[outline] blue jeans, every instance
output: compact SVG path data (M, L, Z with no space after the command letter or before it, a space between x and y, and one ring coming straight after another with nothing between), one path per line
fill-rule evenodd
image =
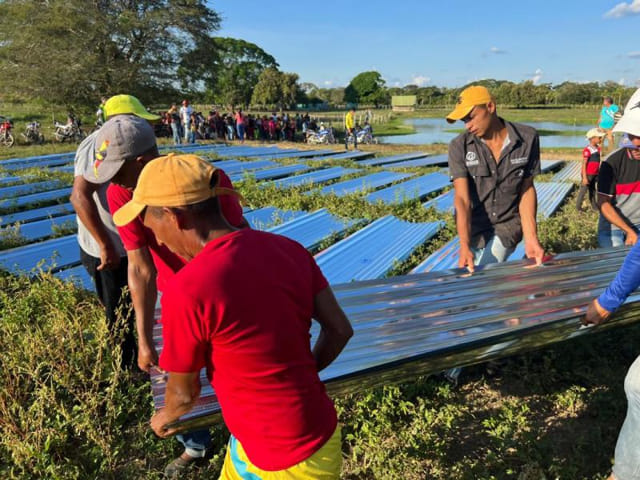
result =
M471 250L474 255L474 265L485 265L487 264L504 262L512 254L516 247L505 247L498 236L494 234L487 242L484 248L472 248Z
M184 138L185 142L189 142L191 128L190 130L190 122L185 122L183 126L184 136Z
M190 143L195 143L196 139L196 133L194 130L190 130L189 133L188 138L189 136L188 141Z
M623 246L626 238L625 232L614 227L605 219L603 215L600 214L598 224L598 243L601 248L618 247ZM635 225L637 231L640 225Z
M171 127L174 145L178 145L181 144L180 132L179 125L176 123L171 123Z
M625 392L628 404L626 417L619 434L615 449L615 458L614 465L612 470L616 480L628 480L640 478L640 363L640 355L633 363L629 369L625 378L624 385Z
M210 446L212 442L209 430L200 430L176 435L176 439L185 447L185 452L193 458L202 458L206 455L206 451Z
M244 141L245 129L244 124L238 124L236 128L237 130L238 139L241 141Z

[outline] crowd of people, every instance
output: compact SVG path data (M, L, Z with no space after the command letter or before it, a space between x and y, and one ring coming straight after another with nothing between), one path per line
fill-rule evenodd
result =
M116 312L124 306L128 328L122 340L123 368L136 363L143 372L158 367L168 373L164 406L151 418L151 428L162 439L177 432L168 425L192 409L200 394L199 371L206 367L231 435L221 475L222 479L339 479L342 459L340 432L336 411L317 373L336 359L354 332L312 256L300 244L281 236L252 230L244 218L239 196L225 172L194 155L159 155L153 123L160 120L131 95L116 95L103 103L105 123L82 142L75 156L75 176L71 200L78 217L78 239L83 264L92 277L110 325L116 325ZM451 123L461 120L466 130L449 144L449 170L453 182L457 232L460 240L459 266L472 271L479 265L505 261L523 239L526 255L540 265L546 256L537 235L537 201L533 178L540 173L540 146L536 129L500 118L493 95L485 87L472 86L463 91L455 108L446 118ZM601 122L586 134L589 143L583 152L583 186L578 199L580 208L587 190L593 207L601 211L601 223L609 225L608 246L634 245L618 276L600 297L591 302L584 323L602 323L640 283L640 246L638 242L640 182L640 89L610 127L612 133L624 133L623 144L601 162L601 143L608 133ZM640 429L640 356L627 375L628 414L618 440L613 478L623 480L634 478L640 467L637 433ZM234 135L241 141L248 135L276 135L276 122L295 131L306 118L273 115L253 122L239 110L226 115L211 111L210 132ZM176 434L185 451L166 466L165 475L175 479L211 448L211 437L208 429ZM201 122L185 100L179 110L174 104L166 114L177 141L191 141ZM155 308L160 298L164 348L159 356L152 338ZM312 317L321 327L315 346L308 343ZM245 299L247 289L257 297L250 303ZM346 127L355 128L350 111Z

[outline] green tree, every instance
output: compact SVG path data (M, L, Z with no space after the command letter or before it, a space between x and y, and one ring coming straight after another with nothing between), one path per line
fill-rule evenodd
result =
M298 96L299 88L297 82L299 78L297 74L280 72L275 68L270 67L266 69L261 73L252 95L251 103L255 105L274 105L280 108L289 108L294 105Z
M261 74L266 68L278 68L275 58L255 44L239 39L224 37L215 37L207 39L200 45L183 58L179 71L179 75L184 86L191 85L199 86L204 92L205 99L225 105L249 105L253 90Z
M372 103L377 105L384 102L388 96L385 90L385 82L380 73L373 71L368 71L359 74L351 80L350 84L345 88L345 101L352 103Z
M88 2L84 0L2 0L0 7L0 92L17 97L42 99L53 102L71 104L94 104L100 95L126 92L139 96L143 101L158 100L158 93L172 90L178 78L177 72L180 60L199 45L206 45L205 40L219 27L220 17L202 0L99 0Z

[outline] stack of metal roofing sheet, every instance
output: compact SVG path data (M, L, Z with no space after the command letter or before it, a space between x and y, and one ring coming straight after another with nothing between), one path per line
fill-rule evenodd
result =
M306 214L304 211L295 211L283 210L273 207L263 207L244 214L244 216L253 228L262 230L294 219Z
M57 205L30 210L27 210L15 213L0 216L0 227L2 227L13 224L17 222L26 223L66 214L74 212L73 206L69 203L64 203L66 204Z
M230 175L231 182L237 182L241 181L248 175L258 180L270 180L285 177L292 174L310 170L311 167L301 164L293 164L252 172L244 172Z
M544 173L553 170L566 162L562 161L564 160L541 160L541 172Z
M335 234L341 234L354 225L362 223L364 220L361 219L355 220L339 218L331 215L326 209L323 209L304 215L280 225L269 229L270 232L282 235L297 241L305 247L310 250L317 248L322 241Z
M405 260L418 247L433 237L442 226L442 222L422 223L413 223L400 220L392 216L387 216L379 219L316 255L316 259L327 279L331 284L368 279L379 278L387 274L394 266L398 262Z
M344 196L350 194L372 190L407 178L412 174L381 171L361 177L333 184L320 189L320 193L324 195L329 194L334 194L338 196Z
M454 213L454 190L452 189L435 198L428 201L423 204L424 208L429 208L434 207L438 212L447 213Z
M68 197L71 193L72 188L63 188L55 190L37 193L9 199L0 200L0 210L5 210L11 208L16 208L35 203L54 201Z
M0 199L6 199L20 196L28 194L58 189L64 186L64 182L57 180L46 181L29 183L22 183L17 185L0 188Z
M380 157L359 161L358 160L358 164L368 166L375 166L391 164L400 161L413 159L425 157L429 155L428 153L424 152L412 152L410 153L401 154L390 156L384 157Z
M547 218L553 215L574 187L573 183L549 182L535 182L535 186L538 200L538 209L537 214L539 219L543 218Z
M598 295L615 275L626 253L625 248L563 254L546 263L544 268L527 268L531 262L520 261L478 267L472 276L461 270L357 282L333 286L339 303L352 323L355 334L338 358L319 374L331 395L351 394L377 386L410 381L420 376L442 371L455 366L463 366L524 352L590 333L626 325L640 320L640 309L634 308L640 301L640 293L633 294L610 321L598 327L582 327L579 320L590 300ZM203 388L195 409L175 423L176 427L188 430L220 422L220 408L215 394L203 370L200 379ZM152 391L156 410L164 405L165 376L156 370L152 376ZM159 323L153 335L158 348L162 348L161 328ZM317 338L318 327L314 322L312 344Z
M0 252L0 267L16 273L24 272L28 272L39 266L44 270L52 269L57 270L77 265L80 263L80 257L78 244L75 235L71 235L28 245L7 250Z
M408 160L391 164L387 168L395 169L398 168L412 168L419 167L436 166L447 165L448 161L448 157L446 153L442 155L439 155L416 159L412 160Z
M552 177L551 182L579 182L581 179L581 169L582 167L580 162L572 161L567 163L565 167Z
M449 177L441 173L433 173L400 183L379 191L369 194L366 198L369 202L374 203L378 201L388 204L399 204L414 199L421 199L450 185Z
M279 188L288 188L293 187L308 186L316 184L321 184L359 171L358 169L346 168L339 166L318 170L312 172L285 178L273 181L272 184Z

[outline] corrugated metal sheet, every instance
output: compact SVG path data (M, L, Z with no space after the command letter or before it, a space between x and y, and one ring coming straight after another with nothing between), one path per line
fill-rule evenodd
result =
M459 250L460 246L459 241L459 237L457 235L443 246L431 254L420 264L411 271L411 273L422 273L434 271L441 271L453 268L457 268L459 255Z
M349 194L371 190L408 178L412 174L381 171L365 176L333 184L325 187L320 190L321 194L325 195L333 193L338 196L344 196Z
M241 165L243 162L240 161L235 159L232 159L228 160L219 160L211 162L213 166L214 166L223 170L227 173L227 169L233 167L237 165Z
M61 205L57 205L19 212L0 216L0 226L5 226L13 224L17 222L26 223L60 215L72 213L74 210L70 202Z
M387 168L395 169L396 168L408 168L421 167L436 166L447 165L448 161L448 157L446 153L441 155L431 156L425 158L421 158L412 160L408 160L391 164Z
M564 160L541 160L541 172L544 173L553 170L561 165L565 163Z
M75 231L77 227L76 216L75 214L70 214L41 220L20 225L19 230L19 235L30 242L52 236L54 229L61 228L70 229L70 231Z
M472 276L458 271L398 277L339 285L334 287L336 297L352 323L355 334L339 357L319 374L331 395L350 394L377 386L411 381L417 377L457 366L464 366L527 351L587 334L630 324L640 320L640 292L630 296L625 305L609 322L597 327L584 328L578 318L585 313L588 302L599 294L614 277L628 250L623 248L563 254L546 263L544 268L525 268L530 262L512 262L479 267ZM191 429L221 421L216 396L203 372L201 379L203 390L195 411L185 416L177 424L182 428ZM164 376L155 371L152 378L152 389L156 408L162 408L164 400ZM161 331L158 325L155 338L161 349ZM312 344L317 337L317 326L314 322Z
M279 167L272 168L249 173L249 175L253 177L257 180L267 180L285 177L294 173L298 173L310 170L310 166L299 164L292 164ZM245 173L240 173L238 174L230 175L231 182L237 182L242 181L245 177Z
M551 182L579 182L581 179L581 163L576 161L569 161L565 167L552 177Z
M547 182L535 182L535 186L538 200L538 210L537 214L539 219L547 218L554 214L574 187L573 183Z
M252 227L256 229L263 230L282 223L287 222L306 214L308 212L300 211L295 211L283 210L271 206L267 207L263 207L244 214L245 217Z
M28 272L40 265L43 270L52 269L57 270L63 267L77 266L80 262L79 248L75 234L63 237L49 240L0 252L0 267L1 267L13 272Z
M95 291L95 286L91 277L87 272L83 265L72 267L67 269L58 271L54 275L62 280L71 281L76 284L79 288L83 288L90 291Z
M57 189L65 186L63 182L56 180L49 181L46 181L30 183L24 183L17 185L1 188L0 189L0 199L6 199L29 194Z
M33 166L38 166L45 162L51 161L58 162L62 162L62 164L74 161L75 152L68 152L66 153L61 153L27 157L21 158L14 158L0 161L0 168L12 169L25 168L29 168Z
M279 188L286 188L303 186L307 186L324 183L359 171L358 169L346 168L339 166L318 170L312 172L276 180L272 183Z
M435 198L428 201L423 204L424 208L429 208L433 207L438 211L444 213L454 213L454 190L452 189Z
M421 199L450 185L449 177L441 173L436 172L413 179L407 181L370 194L366 198L369 202L374 203L378 201L388 204L399 204L414 199Z
M316 255L317 262L328 280L332 284L368 279L379 278L386 274L394 267L395 263L403 261L418 247L434 236L441 227L443 222L423 223L413 223L400 220L392 216L386 216L375 221L366 227L360 230Z
M3 168L9 171L14 171L21 170L29 168L43 168L60 166L65 165L73 161L73 155L70 159L65 157L53 159L48 159L40 160L36 162L17 162L9 164L0 163L0 168Z
M338 153L324 156L321 158L313 158L309 160L348 160L346 159L356 160L369 157L374 156L374 152L366 152L355 150L351 151L346 151L342 153Z
M412 152L410 153L400 154L391 156L381 157L359 161L358 163L362 165L371 166L376 166L390 164L397 162L418 158L427 157L429 154L426 152Z
M238 162L237 164L228 166L222 169L229 175L236 174L241 174L244 172L250 172L256 170L279 166L281 164L268 160L256 160L258 161L244 162Z
M339 218L330 214L326 209L322 209L297 218L275 227L269 229L270 232L285 236L298 242L308 249L313 250L324 240L334 234L341 234L354 225L361 223L365 220L360 219L356 220Z
M304 158L320 156L327 155L334 153L334 150L297 150L299 151L284 152L259 156L256 158L265 159L275 159L273 160L288 158Z
M16 198L0 200L0 210L15 207L19 207L35 203L57 200L67 197L71 194L71 188L65 188L56 190L27 195Z
M22 182L26 179L24 177L16 176L6 176L8 177L4 177L0 178L0 185L4 185L13 183Z

